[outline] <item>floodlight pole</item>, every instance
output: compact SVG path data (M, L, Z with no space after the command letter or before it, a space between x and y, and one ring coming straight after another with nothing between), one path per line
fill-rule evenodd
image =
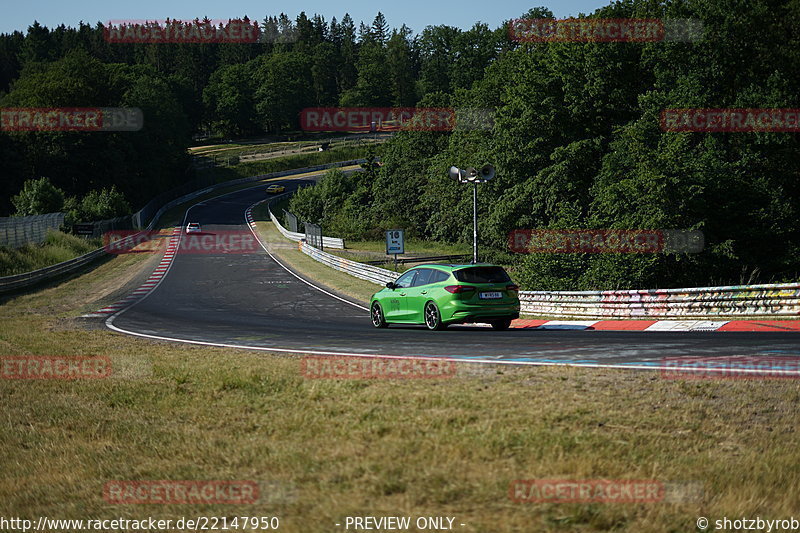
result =
M495 169L492 165L486 164L479 171L471 167L465 170L455 166L450 166L449 173L450 178L460 183L472 183L473 187L473 253L472 264L478 263L478 235L477 190L479 183L484 183L495 177Z
M473 182L473 259L472 263L475 264L478 262L478 245L477 236L478 232L477 227L478 227L477 204L477 182Z

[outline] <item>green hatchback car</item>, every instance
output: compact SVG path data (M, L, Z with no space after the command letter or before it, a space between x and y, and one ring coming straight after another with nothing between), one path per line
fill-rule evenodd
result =
M429 330L442 330L450 324L467 323L488 323L496 330L508 329L512 320L519 317L520 307L517 287L502 267L490 264L426 264L412 268L371 297L370 306L372 323L377 328L383 328L391 324L425 324Z

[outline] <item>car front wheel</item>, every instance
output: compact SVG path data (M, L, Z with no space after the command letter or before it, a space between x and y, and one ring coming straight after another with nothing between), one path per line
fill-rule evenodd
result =
M446 325L442 323L441 316L437 306L434 302L428 302L425 306L424 313L426 326L430 330L442 330L446 328Z
M373 302L371 309L371 313L372 321L373 326L377 328L386 328L388 325L384 317L381 306L378 302Z

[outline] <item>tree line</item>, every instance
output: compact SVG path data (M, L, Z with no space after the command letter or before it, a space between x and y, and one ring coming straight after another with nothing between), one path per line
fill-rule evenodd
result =
M328 22L321 16L301 13L293 20L284 14L265 17L260 24L264 38L256 43L113 43L105 38L103 25L80 24L77 28L62 26L50 29L35 22L23 33L0 34L0 107L95 106L133 106L143 109L146 127L139 132L77 134L68 132L0 133L0 155L5 163L0 188L0 214L15 212L9 198L20 191L25 180L46 176L67 195L80 196L115 185L132 206L140 206L157 193L188 180L193 172L186 150L195 135L223 138L270 134L298 130L299 111L306 107L335 106L413 106L427 93L469 87L509 42L505 31L479 23L466 32L450 26L429 26L416 36L404 25L391 30L380 12L370 24L356 23L348 14Z
M703 24L703 36L693 41L621 42L516 42L504 24L494 29L479 23L466 31L447 26L429 26L416 35L405 25L391 31L383 15L359 26L348 16L328 22L318 15L266 17L261 25L281 37L254 44L133 44L105 42L100 25L50 29L34 24L26 32L0 36L0 106L137 106L145 112L145 127L141 132L0 134L4 210L26 179L48 176L68 198L115 186L133 207L192 175L186 151L194 135L244 136L295 130L301 108L331 106L418 106L492 109L494 125L488 130L400 133L382 147L381 162L353 180L332 172L318 187L298 193L292 207L302 218L321 223L327 232L348 238L379 237L387 227L404 227L411 236L443 241L471 241L471 189L448 179L447 168L495 164L498 177L479 188L483 258L509 265L526 288L625 288L797 280L800 223L798 215L800 161L796 132L669 132L661 128L661 111L672 108L797 108L800 95L800 35L796 30L800 4L784 0L629 0L604 6L588 16L598 18L693 19ZM705 236L705 251L694 254L510 254L507 241L509 232L519 228L579 229L584 228L701 230ZM554 18L547 8L535 8L519 17Z
M291 208L299 215L322 224L327 233L350 238L381 238L384 228L405 228L410 236L450 242L471 242L472 186L459 185L448 177L448 168L495 164L498 177L479 187L481 258L509 265L525 288L559 290L701 286L745 283L797 281L800 256L800 149L796 132L669 132L661 128L661 110L689 108L800 108L800 35L794 26L800 12L798 3L775 0L684 0L669 2L633 0L602 7L590 16L598 18L695 19L705 30L696 41L521 43L500 53L469 88L425 94L421 103L430 106L483 107L495 109L492 131L401 132L385 146L380 169L373 170L374 176L349 181L336 173L294 197ZM702 253L555 253L511 254L508 246L509 231L520 229L662 229L700 230L706 238ZM527 16L553 18L545 8L533 9Z

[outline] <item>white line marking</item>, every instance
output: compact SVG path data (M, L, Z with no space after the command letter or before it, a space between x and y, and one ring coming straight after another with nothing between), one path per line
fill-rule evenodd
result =
M476 359L453 356L426 356L375 354L364 353L291 349L241 345L226 343L217 343L153 335L128 331L110 324L107 319L106 324L110 329L127 334L156 340L178 342L213 347L241 349L268 352L299 354L341 356L388 359L418 359L442 361L449 361L467 364L471 363L490 364L566 367L629 370L669 371L675 373L676 367L667 365L580 363L544 361L529 361L494 359ZM767 374L774 373L773 370L748 369L751 374ZM688 371L686 375L692 375Z
M251 227L251 231L261 247L275 262L285 270L298 279L317 290L329 296L348 304L363 310L369 312L369 308L356 304L327 291L317 286L301 277L288 268L275 258L264 245L258 235L255 229ZM247 208L246 213L250 211L254 206L269 200L263 200L254 204Z
M186 225L188 214L191 209L205 202L230 195L236 194L244 191L263 187L263 182L256 185L221 194L194 204L186 209L183 220L180 226L172 228L172 232L166 236L169 239L167 249L158 266L165 265L166 269L157 282L148 293L134 301L131 305L124 308L117 312L106 320L106 325L111 328L111 324L115 318L129 309L134 307L151 295L155 290L164 280L174 264L175 251L179 246L174 243L176 236L179 241ZM299 176L310 177L325 174L323 172L300 173ZM299 179L297 178L289 178L289 176L284 177L290 179ZM134 334L131 331L126 333Z
M373 358L400 359L418 358L427 360L448 361L467 363L498 364L528 365L535 366L559 366L621 369L664 370L674 369L675 367L642 365L622 365L591 363L558 363L546 361L527 361L492 359L465 359L455 356L430 356L396 355L346 352L292 349L241 345L226 343L217 343L146 334L128 331L107 322L107 326L111 329L123 333L156 340L186 343L214 347L232 348L259 351L301 354L341 356Z

